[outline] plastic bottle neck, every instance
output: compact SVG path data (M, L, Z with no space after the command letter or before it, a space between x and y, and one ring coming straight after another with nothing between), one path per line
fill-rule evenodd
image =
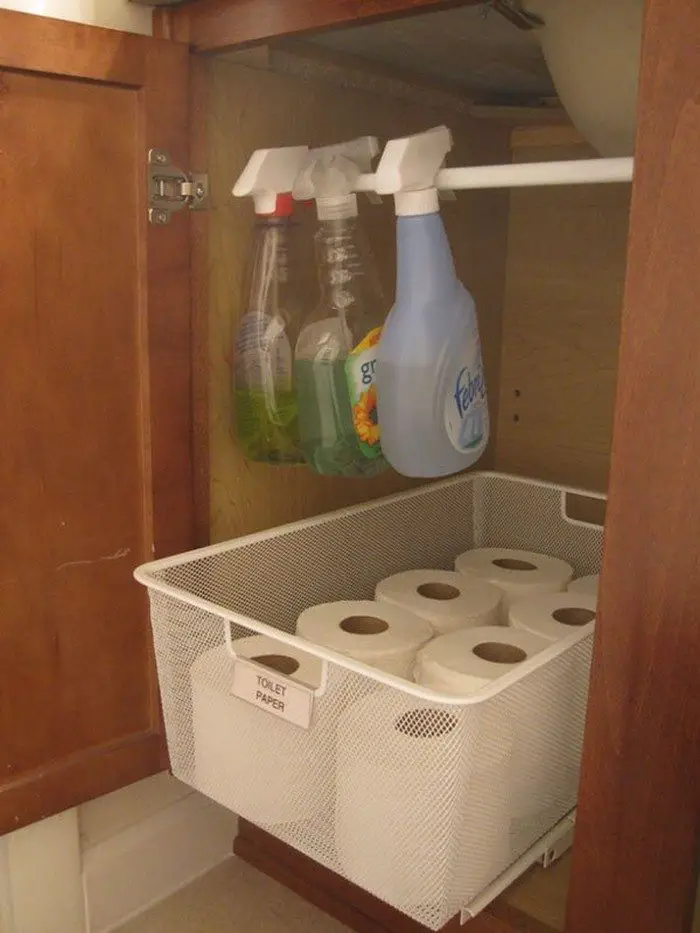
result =
M424 215L402 216L397 217L397 277L396 304L414 303L418 300L430 300L436 293L453 288L456 282L454 263L442 218L438 212Z
M439 198L437 189L433 187L414 191L405 191L399 192L394 195L395 209L397 216L408 216L432 214L439 212Z
M267 215L256 215L255 220L255 229L258 230L269 228L275 228L289 230L298 227L299 223L292 217L279 216L272 214Z
M357 197L354 193L349 195L327 196L317 198L317 213L320 222L334 220L351 219L357 217L358 211Z

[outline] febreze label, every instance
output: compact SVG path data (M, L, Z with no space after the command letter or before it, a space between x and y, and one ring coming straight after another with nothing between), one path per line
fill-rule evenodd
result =
M456 450L467 453L487 444L489 432L489 415L488 411L485 378L479 340L470 339L450 382L445 401L445 427L450 441Z
M377 412L377 398L375 380L377 348L381 334L381 326L370 331L349 354L346 364L346 374L352 411L353 426L358 439L360 448L365 457L372 459L381 454L380 435Z

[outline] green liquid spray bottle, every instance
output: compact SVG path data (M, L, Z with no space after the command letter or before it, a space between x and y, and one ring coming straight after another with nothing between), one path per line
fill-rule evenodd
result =
M274 464L295 464L304 460L299 441L297 401L293 383L293 349L305 311L302 260L302 228L293 218L294 205L291 192L296 177L308 153L308 146L256 150L233 189L234 196L253 198L256 217L254 241L244 293L245 310L239 324L234 344L233 385L235 408L235 428L239 444L247 459Z
M294 375L298 401L300 442L308 464L319 474L351 477L376 475L388 466L381 452L375 383L376 352L387 310L369 247L358 222L357 196L352 192L359 175L369 170L379 145L374 137L363 138L310 151L294 186L294 198L316 201L319 224L315 238L317 266L321 296L317 307L305 318L295 345Z

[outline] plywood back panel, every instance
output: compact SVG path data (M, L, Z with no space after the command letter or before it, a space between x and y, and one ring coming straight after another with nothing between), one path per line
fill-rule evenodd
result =
M630 185L579 186L524 189L511 191L496 466L500 469L600 490L606 489L609 460L627 240ZM589 157L595 154L585 145L530 146L515 150L514 162ZM530 133L527 142L537 142L537 134Z
M407 488L408 481L391 471L370 481L318 477L303 467L274 467L245 461L237 446L232 429L231 372L233 335L242 309L242 278L251 243L253 212L249 201L235 201L229 190L254 148L301 144L319 145L372 133L384 139L416 132L442 122L452 123L456 143L451 164L501 161L508 156L507 131L462 117L456 127L454 114L356 89L339 87L214 60L209 65L208 141L213 203L209 248L210 353L211 539L222 540ZM487 374L496 413L507 220L507 194L478 192L462 195L443 210L460 274L475 294L479 306ZM388 200L382 207L362 202L360 208L379 266L389 310L394 290L395 232L392 204ZM493 464L493 450L483 460Z

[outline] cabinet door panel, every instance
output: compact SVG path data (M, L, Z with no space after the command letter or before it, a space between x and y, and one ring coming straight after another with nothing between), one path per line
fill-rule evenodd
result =
M700 829L700 554L697 543L700 526L700 262L700 6L696 0L647 0L639 99L639 122L603 566L567 929L571 933L686 933L691 929Z
M193 544L190 324L187 217L177 217L170 228L149 229L146 220L146 152L152 146L169 147L176 158L186 160L187 51L157 40L0 11L0 321L2 325L0 380L0 487L3 493L0 505L0 833L157 771L164 761L146 598L132 578L133 567L155 554L185 548Z

